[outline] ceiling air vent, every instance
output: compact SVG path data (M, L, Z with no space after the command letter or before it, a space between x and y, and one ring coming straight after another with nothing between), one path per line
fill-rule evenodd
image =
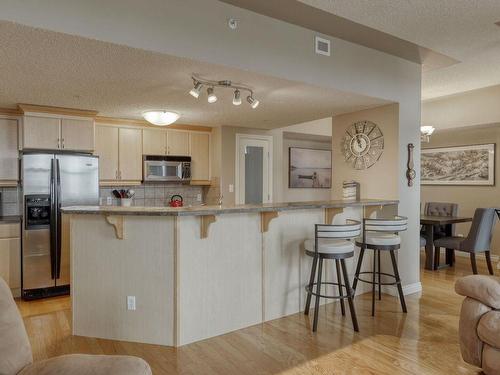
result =
M319 37L320 36L315 36L315 51L316 53L321 55L330 56L331 54L331 41L327 39Z

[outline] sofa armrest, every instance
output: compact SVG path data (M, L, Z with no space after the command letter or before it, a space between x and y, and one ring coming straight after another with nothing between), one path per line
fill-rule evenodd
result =
M498 277L481 275L470 275L458 279L455 284L455 289L456 293L463 296L472 298L494 309L500 309L500 278Z

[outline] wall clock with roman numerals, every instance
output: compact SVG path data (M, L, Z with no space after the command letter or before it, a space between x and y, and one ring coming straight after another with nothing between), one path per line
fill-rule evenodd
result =
M353 166L353 168L360 170L369 168L379 160L383 152L384 146L384 141L383 134L379 127L374 123L370 121L360 121L353 124L347 129L342 141L342 148L345 159L345 161Z

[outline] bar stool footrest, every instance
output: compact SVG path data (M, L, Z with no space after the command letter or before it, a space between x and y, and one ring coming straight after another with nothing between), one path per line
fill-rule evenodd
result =
M330 285L339 286L343 288L343 290L345 290L347 294L342 296L338 295L328 295L318 294L315 292L310 289L312 289L314 289L317 285L317 283L313 283L311 288L307 284L305 287L306 292L311 294L312 296L331 299L344 299L355 296L354 295L354 293L350 294L349 294L347 289L345 285L333 282L321 282L321 285Z
M354 279L359 281L357 282L362 282L367 283L373 285L373 284L378 285L379 285L379 283L363 279L358 276L356 277L355 275ZM396 281L394 282L380 282L380 286L381 285L388 285L392 286L397 285L402 283L400 281ZM382 275L393 278L396 280L396 276L391 274L380 272L380 275ZM360 272L359 275L366 274L373 275L373 271L363 271L365 272ZM378 275L377 271L375 274Z

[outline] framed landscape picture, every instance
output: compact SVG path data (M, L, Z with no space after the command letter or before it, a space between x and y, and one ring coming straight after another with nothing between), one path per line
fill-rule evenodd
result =
M332 155L330 150L314 149L291 147L289 149L289 188L331 188L332 162Z
M425 149L421 149L421 185L480 185L493 186L495 182L495 144L483 144L481 145L457 146L453 147Z

